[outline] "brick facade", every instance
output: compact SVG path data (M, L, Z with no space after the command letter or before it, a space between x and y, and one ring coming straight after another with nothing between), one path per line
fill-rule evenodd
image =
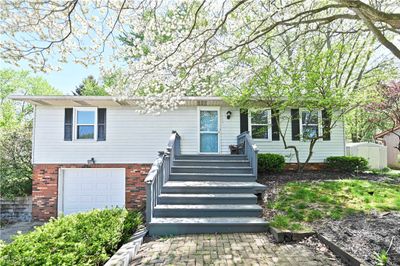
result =
M58 185L58 176L59 168L125 168L126 181L125 194L125 206L129 209L140 208L144 206L146 196L144 180L151 167L151 164L96 164L92 165L82 164L35 164L33 170L32 195L32 220L46 221L53 217L57 217Z

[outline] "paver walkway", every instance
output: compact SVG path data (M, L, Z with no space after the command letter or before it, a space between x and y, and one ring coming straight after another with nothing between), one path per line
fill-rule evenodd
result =
M176 236L168 238L161 238L153 240L149 239L143 243L140 250L131 265L247 265L299 265L303 266L312 265L342 265L337 261L333 261L322 254L318 253L310 248L301 244L277 244L272 242L267 234L259 233L237 233L235 234L219 234L217 235L209 234Z

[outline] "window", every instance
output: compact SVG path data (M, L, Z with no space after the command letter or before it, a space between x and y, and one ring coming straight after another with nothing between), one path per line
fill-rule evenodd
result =
M271 110L261 110L259 111L251 111L250 114L251 119L250 120L250 133L253 139L265 139L269 140L271 135Z
M75 133L76 139L85 139L94 140L96 136L96 109L94 108L78 108L80 109L76 109L76 122Z
M319 133L319 111L312 111L305 110L301 111L301 124L302 136L304 140L318 137Z

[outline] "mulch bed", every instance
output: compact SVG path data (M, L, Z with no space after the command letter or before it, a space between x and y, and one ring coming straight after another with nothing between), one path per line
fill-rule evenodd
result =
M388 249L391 241L392 243L389 253L389 261L388 265L400 265L400 212L388 212L384 213L356 214L338 221L328 220L321 220L311 225L316 231L322 234L341 247L350 253L363 260L374 265L376 263L375 254ZM267 220L271 220L277 213L273 210L265 208L266 203L273 201L278 194L280 187L286 183L294 181L306 182L315 181L322 181L344 179L357 179L400 184L400 178L393 178L382 175L366 174L352 175L334 172L320 171L309 171L302 173L290 172L286 172L279 174L271 174L264 176L259 175L258 182L266 185L267 189L260 200L261 205L264 207L264 216Z
M400 213L396 212L389 212L387 213L373 213L366 215L364 214L354 215L338 221L326 220L313 224L313 228L350 253L367 262L375 265L376 261L375 256L383 250L387 251L390 248L388 255L388 265L400 265Z

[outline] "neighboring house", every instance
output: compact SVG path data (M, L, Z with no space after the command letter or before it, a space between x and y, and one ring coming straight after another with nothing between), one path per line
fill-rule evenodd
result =
M144 180L159 151L164 149L172 130L176 130L180 137L180 151L181 155L212 154L230 154L229 145L236 144L238 135L244 131L249 131L260 153L277 153L285 155L288 163L296 162L292 150L285 150L282 140L276 130L276 120L271 118L271 110L267 109L262 112L242 112L237 108L228 106L220 97L187 97L182 100L183 104L175 110L167 111L157 115L140 113L137 104L140 98L121 101L113 97L103 96L13 96L13 100L23 100L35 105L33 137L33 218L37 220L46 220L62 213L66 214L114 205L136 208L142 206L146 196ZM315 134L323 132L322 118L323 112L315 112L309 122L303 120L310 116L308 112L300 108L288 110L282 116L281 125L286 133L288 145L294 144L299 148L301 161L304 161L308 153L309 142L302 140L302 134ZM324 139L317 142L311 163L323 163L327 156L340 156L345 154L345 136L341 121ZM245 167L239 168L250 176L252 172L247 173L248 163L241 157L237 157ZM233 167L227 167L226 176L236 175ZM223 163L227 163L223 156L213 158L222 158ZM190 163L191 159L184 162ZM228 170L234 170L229 174ZM238 174L237 178L243 177Z
M400 126L397 126L392 129L384 131L374 136L375 140L382 142L386 147L387 145L387 164L390 166L399 166L399 149L397 148L400 144L399 145Z

